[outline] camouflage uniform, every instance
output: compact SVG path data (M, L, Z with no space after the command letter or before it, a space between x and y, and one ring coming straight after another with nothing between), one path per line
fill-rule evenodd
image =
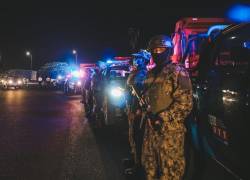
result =
M91 88L93 96L93 114L94 118L93 121L95 122L95 126L98 127L102 127L104 124L103 120L102 122L101 110L102 112L103 98L103 93L102 89L103 87L101 73L98 71L96 71L93 75L91 81Z
M145 82L146 92L145 97L153 113L158 113L160 118L162 119L162 124L159 132L153 129L150 121L147 121L145 129L142 160L145 168L147 180L156 179L159 175L161 180L177 180L181 179L184 173L185 166L184 151L184 135L186 131L184 124L185 119L192 109L192 88L188 73L186 71L183 66L172 64L168 64L160 71L156 77L154 75L154 70L149 73Z
M129 105L128 112L129 135L129 142L131 149L131 153L133 154L135 163L137 164L141 164L141 152L144 130L141 126L141 122L142 118L141 113L141 109L138 101L136 97L132 94ZM128 78L127 83L129 86L133 86L137 92L137 93L141 93L144 81L145 81L147 72L146 67L145 69L141 69L131 72Z

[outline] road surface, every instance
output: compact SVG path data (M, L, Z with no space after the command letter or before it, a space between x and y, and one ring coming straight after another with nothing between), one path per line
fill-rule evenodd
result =
M123 180L128 179L139 180L131 176L125 178L121 161L122 158L127 157L128 153L128 148L127 137L125 129L118 126L113 126L102 129L92 129L88 121L84 116L84 109L80 102L81 96L65 96L61 91L38 90L34 89L32 90L16 90L0 91L0 180L84 180ZM235 180L219 166L209 159L206 163L206 167L199 180Z
M97 133L93 132L84 116L84 111L79 96L65 96L60 92L54 91L20 90L11 90L7 91L0 91L0 179L37 180L63 180L98 179L102 180L119 179L124 179L120 159L124 156L119 152L122 147L112 146L118 140L109 133L105 133L101 134L103 130ZM95 137L99 134L101 138Z

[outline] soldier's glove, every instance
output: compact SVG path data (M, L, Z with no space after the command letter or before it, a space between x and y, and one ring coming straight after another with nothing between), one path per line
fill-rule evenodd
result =
M160 132L160 129L161 131L163 121L162 118L157 115L155 115L155 114L151 112L147 112L147 115L146 113L147 118L150 122L151 125L154 130Z

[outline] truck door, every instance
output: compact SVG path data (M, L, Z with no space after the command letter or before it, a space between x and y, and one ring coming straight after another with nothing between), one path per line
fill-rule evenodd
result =
M207 132L208 142L215 154L216 159L223 163L223 164L244 177L249 177L247 170L247 165L250 159L249 139L250 139L249 103L250 83L249 69L250 53L250 23L226 34L216 43L212 60L211 66L207 72L206 77L204 80L203 88L206 92L206 104Z

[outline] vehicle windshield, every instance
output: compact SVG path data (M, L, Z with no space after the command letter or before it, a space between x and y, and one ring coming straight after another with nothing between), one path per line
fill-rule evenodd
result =
M107 73L107 75L109 78L110 79L118 79L116 80L122 79L126 79L128 77L129 71L129 67L127 66L113 66L115 67L111 67Z

